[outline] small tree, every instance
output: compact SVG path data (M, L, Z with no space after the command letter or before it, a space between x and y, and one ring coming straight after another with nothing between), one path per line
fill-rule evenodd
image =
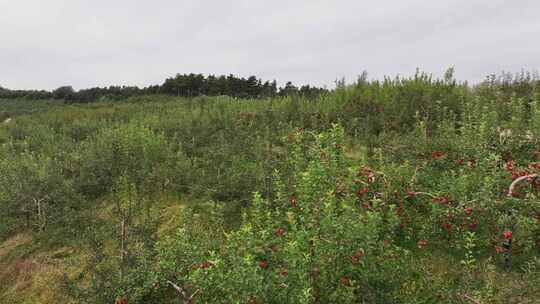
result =
M59 224L70 220L73 209L77 207L79 201L71 182L63 177L61 165L54 159L37 155L28 151L16 157L0 160L0 170L2 174L0 178L0 215L4 215L8 221L0 226L5 226L2 230L11 230L25 227L37 232L43 232L49 225L54 224L59 228L64 228Z
M109 222L101 221L90 222L84 238L87 246L87 258L84 270L75 278L65 278L66 292L81 303L111 303L119 299L129 300L129 303L150 303L149 300L155 298L153 285L156 280L156 274L154 270L156 234L157 230L157 214L153 211L145 193L138 189L123 175L116 181L113 192L114 207L109 215L113 220Z

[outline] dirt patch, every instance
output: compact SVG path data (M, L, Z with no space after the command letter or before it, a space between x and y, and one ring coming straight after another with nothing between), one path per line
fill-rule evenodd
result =
M18 234L14 236L5 241L4 243L0 244L0 263L2 262L3 258L4 258L13 250L18 246L29 243L33 240L32 239L31 235L27 234Z
M63 294L59 284L67 268L62 259L56 257L72 256L73 252L68 248L60 248L54 251L39 252L24 256L17 253L21 246L28 246L32 241L31 235L25 234L19 234L11 238L0 244L0 303L70 303Z

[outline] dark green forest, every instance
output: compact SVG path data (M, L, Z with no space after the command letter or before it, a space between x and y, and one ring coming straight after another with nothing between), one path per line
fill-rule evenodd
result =
M104 100L119 100L144 95L164 95L188 97L205 96L217 96L224 95L239 98L263 98L293 95L298 95L312 100L324 93L328 93L327 89L305 85L298 87L288 81L283 87L278 87L276 80L264 82L255 76L251 76L247 78L235 76L231 74L227 76L220 76L197 74L190 74L178 74L174 77L166 79L162 85L154 85L142 88L134 86L123 86L97 87L75 91L71 86L63 86L51 91L39 90L12 90L0 87L0 98L10 99L48 100L52 99L62 100L68 103L86 103Z
M453 303L537 303L540 296L540 80L529 73L493 75L474 85L454 79L452 68L439 79L421 71L412 76L369 80L365 72L353 83L338 81L332 90L287 83L284 87L255 77L178 75L157 86L93 88L76 91L66 86L50 92L0 89L0 303Z

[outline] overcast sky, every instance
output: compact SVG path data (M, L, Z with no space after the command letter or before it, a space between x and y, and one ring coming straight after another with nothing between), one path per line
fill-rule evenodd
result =
M439 76L447 67L455 66L457 79L479 81L489 74L503 71L537 70L540 66L540 0L370 0L294 0L280 1L159 0L148 1L128 0L0 0L0 86L16 89L51 89L64 85L72 85L77 89L94 86L159 84L167 77L180 73L255 75L264 79L333 86L335 80L344 77L351 82L365 69L371 78L412 74L417 67Z

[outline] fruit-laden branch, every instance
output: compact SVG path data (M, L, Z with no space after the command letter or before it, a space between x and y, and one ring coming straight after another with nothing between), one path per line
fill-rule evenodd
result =
M168 280L167 283L173 287L180 295L183 299L184 300L184 304L189 304L193 303L193 299L195 295L199 293L200 290L198 289L190 296L188 296L186 292L183 288L172 282Z
M531 175L526 175L518 178L513 181L509 188L507 196L512 197L514 193L514 189L518 183L526 179L535 178L536 178L540 177L540 175L536 174L529 174Z

